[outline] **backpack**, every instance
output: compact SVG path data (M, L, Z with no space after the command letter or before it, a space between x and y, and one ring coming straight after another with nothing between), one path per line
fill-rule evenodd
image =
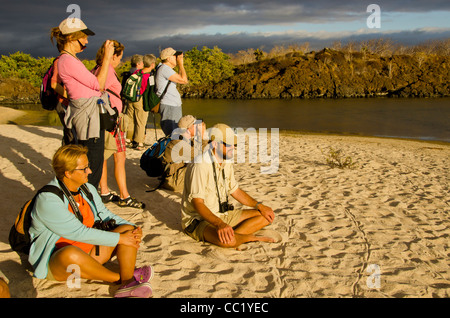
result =
M31 226L32 220L31 211L33 210L37 196L43 192L50 192L55 194L62 200L64 200L64 194L63 190L56 186L52 185L44 185L34 196L34 197L26 202L21 209L10 231L9 236L9 242L11 247L14 251L26 254L29 254L29 250L33 242L30 237L29 230ZM93 202L93 197L86 185L82 185L81 188L91 202ZM75 214L78 209L74 207L74 203L76 206L76 203L69 199L69 203L70 203Z
M156 73L161 66L160 64L157 68L152 71L150 76L148 80L148 84L146 89L143 95L143 107L144 111L155 113L159 112L159 106L160 102L166 93L169 85L171 82L169 80L161 96L157 96L156 77Z
M132 102L136 102L140 100L141 98L140 89L141 91L142 81L143 75L142 70L140 70L128 77L128 78L123 86L121 94L124 98Z
M51 65L45 73L42 79L42 82L40 88L40 93L39 97L43 108L50 111L55 110L57 105L59 101L59 96L56 92L51 86L51 80L53 76L54 70L54 65L59 57L56 57L53 61Z
M125 84L128 79L132 74L130 71L124 71L124 73L123 71L121 75L122 77L121 85L123 88Z
M164 172L163 155L166 148L168 144L171 140L170 136L166 136L161 138L156 142L149 148L144 152L140 159L140 166L146 173L150 177L161 177Z

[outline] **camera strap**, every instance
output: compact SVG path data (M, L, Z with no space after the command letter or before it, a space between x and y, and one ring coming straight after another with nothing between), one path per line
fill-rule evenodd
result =
M212 163L214 178L216 186L217 194L219 202L219 209L222 205L222 203L220 198L220 194L218 186L218 181L214 160ZM224 169L222 169L222 173L224 184L225 190L226 192L226 181ZM226 202L228 205L228 194L226 197Z
M72 194L66 186L62 181L58 180L60 186L64 194L67 198L70 204L75 215L80 221L82 224L83 222L83 216L82 216L77 204ZM86 184L84 184L80 186L81 190L93 205L101 222L103 222L99 214L93 198L92 194L87 187ZM100 252L99 247L98 245L95 245L95 252L98 257Z
M83 220L83 216L81 214L77 204L73 196L66 186L62 181L58 180L60 186L64 194L67 198L69 202L75 215L80 221L82 224Z

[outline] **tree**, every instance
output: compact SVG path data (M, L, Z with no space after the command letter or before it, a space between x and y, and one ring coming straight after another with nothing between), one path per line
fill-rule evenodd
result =
M257 48L254 52L255 60L257 61L261 61L264 55L264 52L262 50L258 48L258 50Z
M49 58L41 57L37 59L33 58L30 54L26 54L22 52L18 51L18 52L11 54L8 56L2 55L0 62L0 75L5 78L14 78L25 79L29 81L33 86L38 87L41 83L42 77L50 66L54 58Z
M229 60L230 58L227 54L223 53L221 49L216 46L212 49L205 46L200 50L196 47L190 50L185 53L185 68L189 78L190 85L207 84L214 84L232 76L234 72L234 67Z

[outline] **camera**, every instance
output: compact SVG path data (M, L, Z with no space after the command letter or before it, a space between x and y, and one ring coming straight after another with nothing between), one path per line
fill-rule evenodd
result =
M181 55L182 53L183 55L183 51L176 51L174 55L177 56Z
M233 205L228 203L229 202L222 202L224 203L220 203L220 213L225 213L225 212L234 210L234 206Z
M94 223L93 228L105 231L110 231L114 230L117 226L116 227L116 222L114 219L110 219L106 221L101 220Z

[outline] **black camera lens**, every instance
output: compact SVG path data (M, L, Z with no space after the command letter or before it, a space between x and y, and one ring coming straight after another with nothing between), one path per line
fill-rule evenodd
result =
M107 224L108 224L108 231L110 231L116 228L116 221L114 219L110 219Z
M178 56L184 53L181 51L175 51L177 52L173 55Z
M116 221L113 219L111 219L107 221L96 221L93 226L93 228L99 229L105 231L110 231L116 228Z

